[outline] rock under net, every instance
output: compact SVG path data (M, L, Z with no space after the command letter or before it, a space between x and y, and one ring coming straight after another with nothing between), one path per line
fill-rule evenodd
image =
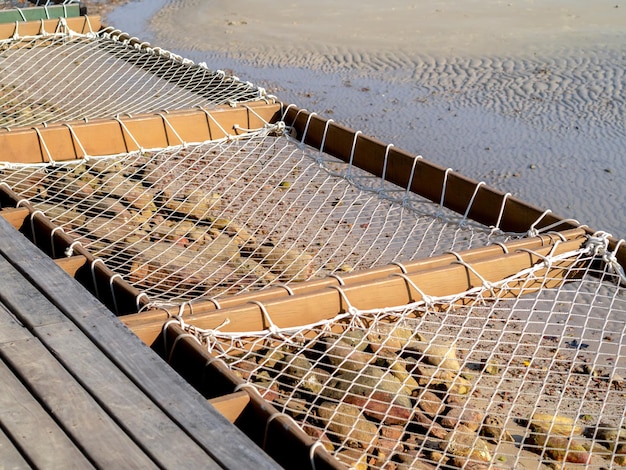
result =
M257 392L288 416L340 460L354 467L395 469L470 468L530 469L553 468L622 468L626 463L624 435L626 400L624 337L626 326L626 276L605 243L605 235L598 234L576 250L542 256L534 265L498 282L485 282L472 290L434 298L421 291L422 299L412 304L381 309L364 310L353 307L343 293L344 311L335 317L300 326L281 327L268 309L263 311L267 328L257 331L229 331L229 322L208 331L189 325L182 325Z
M87 34L79 34L70 30L61 22L56 30L41 35L20 37L18 24L15 37L0 41L0 127L16 127L128 115L159 112L200 107L208 109L217 105L270 99L263 90L220 71L211 71L203 64L198 65L162 49L152 47L118 31L109 29Z
M278 125L239 137L102 158L92 158L50 165L6 165L0 174L1 181L48 218L153 301L184 302L204 297L213 297L342 273L508 240L515 236L474 223L438 205L296 141Z

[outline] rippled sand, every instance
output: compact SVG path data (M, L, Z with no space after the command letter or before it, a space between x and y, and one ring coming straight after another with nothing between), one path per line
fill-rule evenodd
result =
M211 69L231 69L241 78L265 87L280 98L322 114L508 192L541 207L626 238L626 124L625 120L626 56L626 1L544 0L540 1L452 0L424 0L412 3L400 0L291 1L278 3L270 1L144 0L119 8L109 15L108 21L123 30L197 61L206 61Z

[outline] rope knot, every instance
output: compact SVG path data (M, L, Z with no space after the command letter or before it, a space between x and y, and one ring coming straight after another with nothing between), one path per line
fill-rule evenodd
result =
M621 244L625 242L622 238L616 245L614 251L609 251L609 239L612 235L606 232L600 231L589 237L585 245L590 251L593 256L601 258L609 268L609 270L618 276L622 283L626 283L626 273L623 266L622 266L617 258L616 254Z

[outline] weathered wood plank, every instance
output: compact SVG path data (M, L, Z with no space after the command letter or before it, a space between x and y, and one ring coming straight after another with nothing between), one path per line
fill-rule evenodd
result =
M0 458L4 468L15 470L22 470L31 469L32 467L22 456L18 450L4 433L0 431Z
M68 319L33 286L25 282L23 277L4 258L0 256L0 276L3 280L4 289L0 296L18 320L32 328L32 332L69 372L80 380L81 385L99 402L135 443L157 463L165 467L206 468L217 467L202 449L161 410L125 375ZM176 443L177 452L172 452L172 448L162 444L170 440ZM42 318L56 317L56 321L42 324Z
M50 410L59 425L70 438L80 446L83 451L96 466L110 468L156 468L154 464L138 446L125 434L121 432L119 427L97 403L34 337L12 342L5 342L0 345L0 356L18 378L41 403L43 407Z
M91 464L71 440L5 364L0 361L0 419L1 427L8 436L0 434L0 460L4 468L14 468L13 464L7 466L7 462L13 462L19 467L30 468L22 456L22 452L34 466L39 468L62 469L77 468L75 469L92 468ZM28 334L22 326L15 322L6 308L0 304L0 331L6 336L7 332L19 333L20 341L24 341ZM26 464L21 466L20 461Z
M4 219L0 219L0 250L6 259L34 284L45 290L45 295L93 342L158 406L173 420L179 424L212 458L226 468L245 468L252 465L256 468L277 468L277 464L263 452L246 436L225 418L159 357L126 328L122 323L83 287L67 275L49 258L35 248L27 239L13 229ZM38 326L54 323L47 318L37 318Z

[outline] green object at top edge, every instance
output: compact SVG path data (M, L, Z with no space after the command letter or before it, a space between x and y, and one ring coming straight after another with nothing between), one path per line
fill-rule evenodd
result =
M44 7L33 7L17 9L0 10L0 24L28 21L38 21L44 19L57 19L63 17L76 17L80 16L80 7L77 3L70 5L59 5Z

